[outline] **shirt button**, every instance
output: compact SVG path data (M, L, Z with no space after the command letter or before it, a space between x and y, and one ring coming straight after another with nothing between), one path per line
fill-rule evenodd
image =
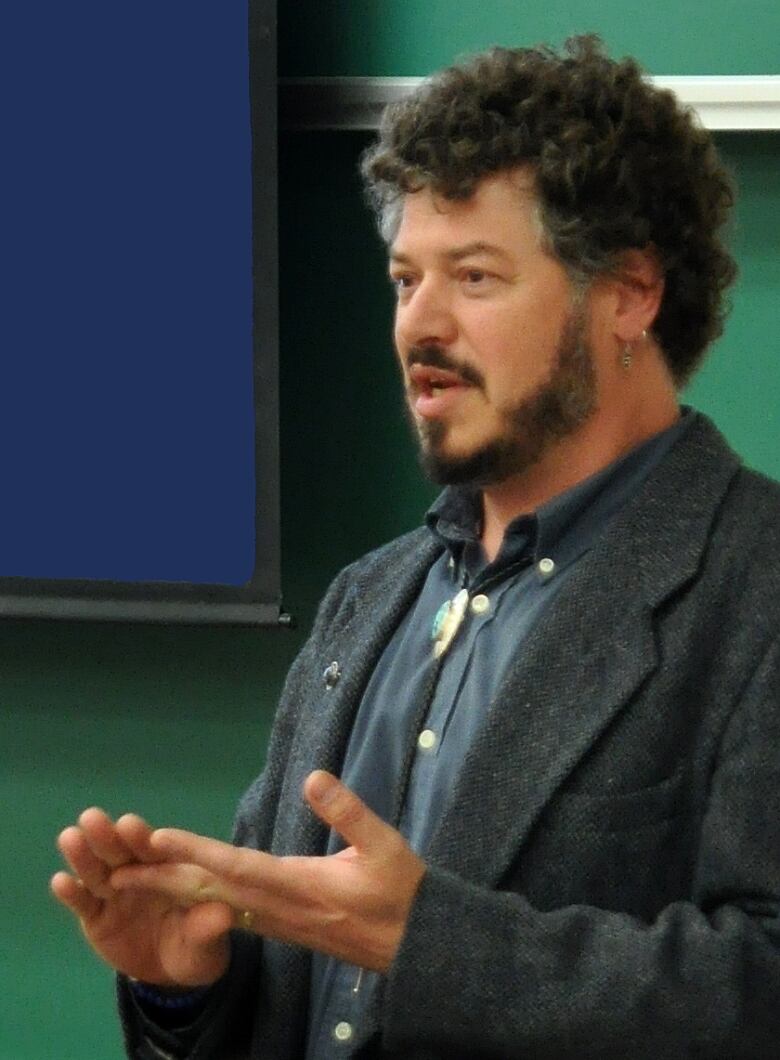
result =
M436 746L437 738L435 732L429 729L425 729L420 734L417 741L419 749L423 751L430 751Z
M345 1021L341 1021L334 1026L333 1035L337 1042L344 1043L350 1041L353 1035L353 1029L351 1024Z
M538 564L538 571L543 577L548 578L555 572L555 562L550 558L542 558Z
M485 613L489 610L490 604L489 598L483 594L478 594L471 600L471 608L472 612L479 615Z

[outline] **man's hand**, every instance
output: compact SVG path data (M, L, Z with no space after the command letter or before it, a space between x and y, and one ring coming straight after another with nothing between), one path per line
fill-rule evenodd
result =
M158 829L147 841L156 863L123 865L110 876L111 887L130 897L156 893L161 901L182 905L205 900L224 902L238 913L236 924L266 936L311 948L364 968L384 972L389 968L398 948L416 891L425 872L425 864L409 847L398 832L371 812L359 798L331 775L319 770L308 776L303 793L314 812L345 839L350 847L327 857L277 857L173 829Z
M229 930L233 923L233 910L223 903L212 902L203 904L180 903L161 893L114 889L110 875L120 865L150 863L159 857L149 846L150 827L138 816L127 814L114 823L103 811L94 808L82 812L77 825L65 829L58 838L58 845L74 875L59 871L51 880L52 893L79 918L84 934L96 953L118 971L159 986L184 988L212 983L225 973L229 960Z

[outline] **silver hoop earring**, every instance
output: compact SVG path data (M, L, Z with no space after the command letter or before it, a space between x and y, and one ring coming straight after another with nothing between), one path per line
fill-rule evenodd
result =
M631 368L633 357L631 345L627 342L624 346L621 360L622 366L626 371Z

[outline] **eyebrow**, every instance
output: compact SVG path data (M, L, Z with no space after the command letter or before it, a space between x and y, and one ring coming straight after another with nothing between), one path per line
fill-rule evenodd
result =
M450 261L457 262L469 257L480 255L486 255L509 260L510 256L506 251L495 245L482 241L473 241L466 244L443 251L441 256ZM409 256L390 249L390 261L408 265L413 259Z

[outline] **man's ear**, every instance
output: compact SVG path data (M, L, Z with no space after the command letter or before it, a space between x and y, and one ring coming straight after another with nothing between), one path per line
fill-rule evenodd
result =
M633 343L644 333L650 331L660 309L664 291L664 273L657 253L652 246L641 249L630 249L623 252L610 280L614 287L614 310L613 327L615 337L622 343Z

